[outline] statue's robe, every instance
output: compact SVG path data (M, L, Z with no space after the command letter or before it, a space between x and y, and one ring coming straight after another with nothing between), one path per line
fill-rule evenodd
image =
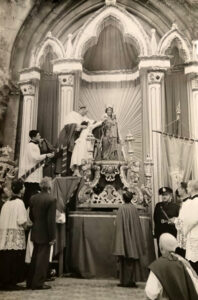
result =
M140 221L138 212L135 206L131 203L124 203L118 210L116 220L115 232L113 248L113 255L119 256L120 266L120 282L122 285L129 286L133 281L140 280L145 280L139 273L140 269L140 265L142 265L144 253L145 253L145 247L143 234Z
M191 278L186 269L183 263L173 254L168 257L161 257L152 263L148 268L153 272L160 282L163 288L164 294L170 300L197 300L198 296Z
M93 129L93 134L96 140L95 142L95 146L94 157L96 160L123 160L124 158L122 151L122 147L121 147L117 123L115 120L107 119L103 121L103 124L94 130Z

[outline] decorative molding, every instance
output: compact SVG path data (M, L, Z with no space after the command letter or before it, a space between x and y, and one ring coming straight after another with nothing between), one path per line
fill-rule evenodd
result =
M192 54L192 60L194 61L198 61L198 40L193 40L192 43L193 47Z
M156 31L153 27L153 29L151 29L151 55L156 55L157 53L157 44L156 35Z
M128 73L130 72L119 71L121 72L94 72L96 73L89 72L91 73L83 72L82 74L82 78L84 81L91 82L114 82L129 81L133 81L139 78L139 71Z
M20 84L20 88L24 96L34 96L36 91L36 88L34 84L28 83L23 83L25 84Z
M140 57L139 67L138 65L139 70L142 69L150 69L155 70L153 69L162 70L168 70L166 69L170 68L170 60L168 56L154 56L150 57Z
M71 74L66 74L64 75L59 75L58 77L59 81L62 86L73 86L74 84L74 76Z
M185 70L185 74L198 74L198 62L192 62L188 64L186 64Z
M198 77L194 77L196 78L193 78L191 82L192 86L192 90L194 91L198 91Z
M192 48L191 44L189 41L179 30L176 24L174 22L171 29L171 30L168 31L161 39L158 46L158 50L157 51L159 55L165 55L167 50L170 48L171 48L171 42L172 44L173 40L176 40L178 48L179 49L181 54L184 59L185 62L187 62L191 60L192 54L191 56Z
M139 55L148 55L150 51L150 42L148 36L144 30L142 26L134 16L130 14L124 9L119 6L105 6L105 7L96 12L84 25L78 33L73 46L74 50L74 58L82 58L87 49L92 45L96 44L100 34L104 27L108 25L113 21L114 25L116 23L119 28L122 32L125 39L129 39L132 40L139 52Z
M36 67L31 67L33 68L28 68L24 69L20 72L20 76L19 80L20 82L32 80L40 80L40 69Z
M60 41L56 38L52 36L51 32L49 32L39 46L37 44L36 48L33 49L30 61L30 67L35 67L33 66L39 67L40 65L40 59L43 55L47 46L51 46L54 52L57 56L59 58L64 58L66 55L64 47Z
M73 34L68 34L68 39L67 43L66 48L65 58L72 58L73 52L73 43L72 45Z
M71 73L75 71L82 71L82 60L76 59L61 59L57 60L54 60L53 63L53 72L56 73Z
M148 75L148 84L161 84L161 82L164 76L164 73L163 72L155 71L151 71L153 72L149 72Z
M107 6L112 5L116 5L116 0L105 0L106 7Z

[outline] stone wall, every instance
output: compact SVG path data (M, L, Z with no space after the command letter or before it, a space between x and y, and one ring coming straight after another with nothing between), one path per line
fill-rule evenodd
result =
M0 7L0 144L9 145L13 149L15 149L16 139L16 134L18 121L19 101L20 94L16 84L11 81L10 72L9 65L10 67L10 61L13 45L16 37L21 27L33 6L35 1L33 0L1 0Z

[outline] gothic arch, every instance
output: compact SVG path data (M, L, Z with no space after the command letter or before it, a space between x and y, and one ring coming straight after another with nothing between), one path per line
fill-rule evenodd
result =
M180 32L176 24L173 24L172 28L162 37L159 43L158 48L158 53L161 55L165 55L167 50L171 47L171 43L175 40L177 44L179 50L183 57L185 62L187 62L191 60L191 48L192 48L190 43Z
M65 56L65 50L61 42L56 38L52 36L51 32L49 32L46 36L44 40L40 45L39 47L33 49L30 61L30 67L40 67L40 62L41 58L44 54L45 53L45 49L49 46L51 46L54 52L57 56L59 58L64 58Z
M137 48L140 56L145 56L149 55L150 51L149 43L149 39L146 33L141 25L134 16L130 15L127 11L117 6L108 6L103 8L94 14L84 25L78 33L75 40L73 47L73 57L77 59L81 59L86 51L89 47L97 42L100 33L104 27L103 26L114 20L116 21L117 25L123 33L125 39L131 39Z

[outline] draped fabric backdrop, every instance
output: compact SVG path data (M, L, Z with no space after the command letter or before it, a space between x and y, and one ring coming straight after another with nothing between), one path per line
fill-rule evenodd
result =
M177 72L167 73L165 76L165 96L166 122L165 131L171 134L181 135L184 137L189 137L189 130L188 109L187 82L187 78L183 71L179 71ZM177 115L176 110L180 105L180 120L176 123Z
M177 136L189 137L189 126L188 105L187 76L184 73L183 66L183 62L180 57L178 49L173 48L171 55L175 54L172 58L172 71L167 72L164 79L165 85L165 126L164 131ZM188 181L192 175L192 167L194 151L194 144L191 142L175 138L174 137L162 136L162 140L163 166L162 171L163 169L164 184L171 186L175 191L177 188L180 181Z
M46 139L54 146L57 140L58 130L58 100L59 84L57 76L53 74L52 69L52 65L51 61L56 57L52 51L52 47L48 47L46 50L45 56L42 57L41 68L41 76L39 89L38 108L38 112L37 127L42 137ZM52 164L48 166L50 167L44 168L44 176L53 176Z
M142 119L142 101L141 96L140 83L136 81L109 83L111 82L95 82L89 83L85 81L82 81L81 88L81 104L86 104L88 108L88 116L95 120L100 120L102 116L105 112L106 105L110 104L114 106L114 111L116 114L120 135L123 142L127 134L131 132L135 139L134 145L135 157L137 160L142 161L142 125L141 127Z
M52 52L51 47L49 47L48 51L43 59L43 62L41 68L41 77L39 89L38 110L38 114L37 127L42 137L46 138L50 143L54 145L56 143L58 131L58 97L59 83L56 75L52 74L52 67L51 60L55 58Z
M96 79L98 74L101 78L98 80L81 80L80 98L80 102L87 105L88 109L88 116L95 120L100 120L105 111L106 105L109 104L113 104L117 119L120 135L123 143L127 133L131 132L135 138L134 149L135 158L142 162L142 128L141 124L142 112L142 100L139 80L129 80L126 75L137 72L138 58L138 51L131 40L128 40L123 34L122 29L116 20L112 18L111 19L105 20L100 29L98 39L95 45L91 45L85 53L83 67L89 78L93 75ZM115 74L117 79L113 81L112 78Z
M187 141L180 139L172 137L166 136L162 136L162 146L163 158L164 174L165 184L172 187L174 191L176 190L180 182L185 181L185 182L189 181L192 173L193 163L193 155L194 151L195 143L191 141Z
M110 19L103 23L103 26L97 42L94 46L91 46L86 52L84 58L84 62L83 66L85 70L92 71L99 71L104 70L108 71L117 70L131 70L138 66L138 53L137 49L133 46L132 41L126 41L126 38L124 38L123 34L118 26L118 22L113 19Z

